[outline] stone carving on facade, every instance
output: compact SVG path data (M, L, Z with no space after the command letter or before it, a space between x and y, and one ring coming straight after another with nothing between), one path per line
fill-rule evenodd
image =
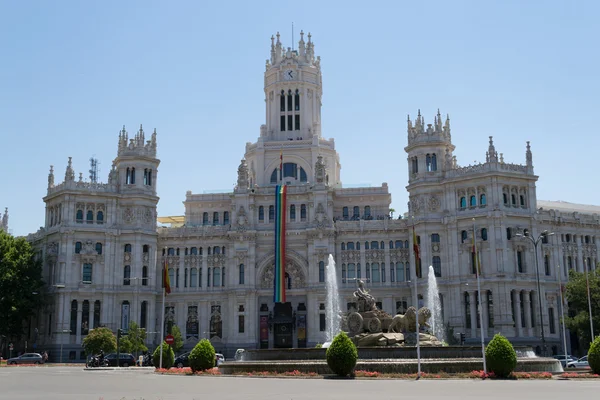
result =
M245 232L248 228L248 218L246 214L246 212L243 206L240 206L239 210L236 217L235 229L239 232Z
M319 155L315 164L315 182L319 184L323 184L325 183L326 175L326 170L325 165L323 161L323 156Z
M153 214L154 214L151 208L146 206L143 212L143 222L147 224L151 224L154 219Z
M248 180L249 175L248 171L248 167L247 163L245 159L242 159L238 169L237 188L240 189L244 189L248 188L249 185Z
M85 255L93 255L97 254L97 253L94 242L91 240L86 240L83 244L83 245L81 249L80 254Z
M48 256L55 257L58 255L58 251L59 247L57 242L49 242L46 249L46 255Z
M306 286L306 282L304 274L301 268L294 263L287 260L285 269L285 273L290 276L292 288L303 288ZM273 288L274 282L274 265L269 263L265 268L260 279L260 287L264 289Z
M434 195L432 195L428 200L428 209L431 213L432 212L439 210L441 204L440 203L439 199Z
M327 216L324 208L322 203L319 203L315 214L314 223L317 229L323 229L330 226L330 222Z
M360 251L354 250L346 250L341 252L341 260L342 262L353 263L359 263L361 258Z
M126 207L123 211L123 219L125 223L130 224L134 223L136 218L135 211L135 209L131 207Z

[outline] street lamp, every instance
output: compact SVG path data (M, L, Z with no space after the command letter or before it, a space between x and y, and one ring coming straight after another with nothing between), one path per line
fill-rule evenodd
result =
M540 286L539 263L537 246L543 239L555 234L552 232L548 232L548 230L545 230L540 233L536 240L531 236L527 230L524 234L518 233L515 236L528 239L533 243L534 247L536 263L536 277L537 283L538 299L540 318L540 325L542 345L542 355L545 356L547 355L547 349L544 331L543 311L542 304L541 290Z

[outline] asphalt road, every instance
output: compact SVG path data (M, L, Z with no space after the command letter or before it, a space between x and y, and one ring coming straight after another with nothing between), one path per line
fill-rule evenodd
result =
M119 371L102 371L88 372L76 367L19 367L15 368L0 368L0 399L13 400L164 400L222 399L249 400L287 400L318 399L335 400L436 399L453 400L482 399L488 400L523 399L563 400L575 396L582 399L595 398L600 390L600 381L492 381L458 380L440 381L430 380L412 381L390 380L350 380L226 377L202 377L161 375L145 372Z

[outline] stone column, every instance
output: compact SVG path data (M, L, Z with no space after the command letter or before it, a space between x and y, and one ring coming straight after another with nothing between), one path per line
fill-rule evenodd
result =
M523 335L522 325L521 312L520 293L517 289L512 291L513 302L515 310L515 315L514 320L516 333L515 336L518 337L522 337Z
M77 306L77 315L76 336L76 342L77 344L81 343L81 334L82 314L82 306L81 302L78 301Z
M477 300L476 291L469 291L470 309L471 331L471 338L475 338L478 337L477 320L478 316L477 311Z
M531 291L527 290L526 289L523 293L524 306L525 322L526 333L528 337L530 337L534 336L532 330L532 321L531 316L532 318L531 309L531 304L530 295Z

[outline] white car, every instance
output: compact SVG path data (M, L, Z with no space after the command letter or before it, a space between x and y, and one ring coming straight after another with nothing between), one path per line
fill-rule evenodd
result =
M587 355L578 360L567 363L567 367L570 368L590 368L589 366L588 359Z
M218 353L215 354L216 360L216 365L217 367L226 360L225 359L223 355L224 354Z

